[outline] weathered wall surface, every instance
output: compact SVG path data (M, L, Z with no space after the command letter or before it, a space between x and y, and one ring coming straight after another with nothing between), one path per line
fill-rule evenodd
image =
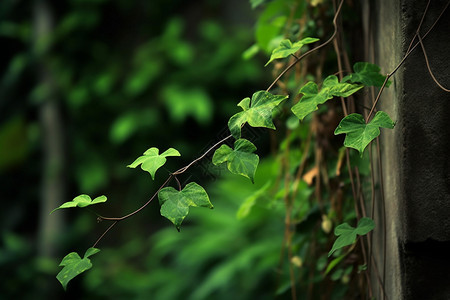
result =
M376 216L377 231L374 237L374 254L379 270L380 278L384 280L387 299L450 299L450 94L439 88L433 81L427 69L422 49L419 45L393 77L393 84L384 93L378 108L387 112L397 123L394 131L382 130L381 151L385 208L381 204L382 197L377 197ZM363 1L366 35L368 39L366 46L368 60L379 64L385 73L390 72L401 60L414 36L427 4L427 0L407 1L380 0L376 1ZM426 38L424 42L431 68L437 78L445 87L450 88L450 7ZM422 36L426 33L448 2L447 0L432 0L420 32ZM373 285L378 299L383 299L382 293L375 279ZM385 268L383 271L384 241L386 246ZM383 212L387 222L383 223ZM386 239L382 236L386 229Z

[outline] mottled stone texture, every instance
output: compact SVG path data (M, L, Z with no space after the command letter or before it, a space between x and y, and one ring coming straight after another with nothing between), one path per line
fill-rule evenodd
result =
M380 277L384 277L387 299L450 299L450 94L441 90L433 81L427 69L422 49L418 46L395 75L391 87L384 93L378 108L388 112L397 123L394 131L383 130L381 140L381 152L385 202L385 211L380 203L381 198L377 198L376 215L377 231L374 235L374 255L378 266ZM378 0L376 1L363 1L363 9L365 24L367 59L379 64L385 73L390 71L398 64L405 53L416 31L426 7L428 0ZM437 78L445 87L450 88L450 9L449 7L435 27L424 40L431 68ZM432 0L420 32L424 36L449 0ZM373 285L378 300L384 298L375 279ZM384 241L386 241L386 267L383 272L383 265ZM383 236L383 210L386 217L385 227L386 240Z

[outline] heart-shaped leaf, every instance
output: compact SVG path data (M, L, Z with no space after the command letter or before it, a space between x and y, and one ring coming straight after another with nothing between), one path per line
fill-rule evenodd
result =
M362 85L339 82L337 77L333 75L329 75L324 81L320 90L315 82L309 82L302 87L299 92L303 94L303 95L299 102L292 107L293 112L301 121L306 116L312 112L318 109L318 105L324 103L335 96L340 97L347 97L364 87Z
M159 148L153 147L146 151L143 155L138 158L131 164L126 167L132 168L136 168L141 163L141 169L150 173L154 181L155 178L155 174L158 169L164 165L166 161L166 157L171 156L182 156L175 148L170 148L161 154L159 154Z
M293 43L288 39L282 40L280 43L279 47L275 48L272 52L270 59L266 64L265 66L266 66L271 62L276 59L283 58L285 58L295 53L301 49L304 45L312 43L317 41L320 39L307 37L297 42Z
M213 208L213 207L205 190L201 186L194 182L193 182L186 185L182 191L178 191L171 187L164 188L159 191L158 196L161 207L160 214L170 220L176 227L179 232L181 223L188 214L190 206L197 207L202 207Z
M84 257L82 258L75 252L70 253L64 257L59 265L65 267L57 274L56 278L60 281L65 291L66 290L68 282L78 275L92 267L92 263L88 257L89 257L99 252L100 250L96 248L89 248L85 253Z
M336 135L346 133L346 137L344 141L344 146L353 148L359 151L362 157L365 147L380 134L380 127L392 129L396 125L384 111L378 111L372 120L367 125L362 115L354 113L349 115L342 119L334 133Z
M289 96L275 95L265 91L258 91L252 95L252 99L248 98L243 99L238 105L243 109L243 111L235 114L229 119L228 126L233 137L237 139L241 138L241 127L246 123L253 127L262 127L275 129L272 119L272 110Z
M81 208L89 206L95 204L102 203L107 201L107 197L103 195L96 198L92 200L90 196L83 194L76 197L71 201L66 202L57 208L54 209L50 214L57 210L65 208L79 207Z
M353 83L357 83L356 82L364 84L366 86L372 86L381 87L387 77L380 74L380 69L377 65L365 62L356 62L353 67L355 73L350 74L346 76L342 80L343 83L349 81ZM389 80L386 84L388 88L391 83Z
M244 176L250 179L254 184L254 177L259 161L259 156L252 152L256 151L256 147L249 141L245 139L239 139L235 141L234 150L227 145L223 145L215 151L212 162L216 165L227 162L227 167L231 173Z
M375 225L372 219L366 217L362 217L358 223L357 227L355 228L346 223L341 224L336 227L334 233L338 237L334 243L332 248L327 256L329 257L337 250L349 245L352 245L356 240L357 235L365 235L374 229Z

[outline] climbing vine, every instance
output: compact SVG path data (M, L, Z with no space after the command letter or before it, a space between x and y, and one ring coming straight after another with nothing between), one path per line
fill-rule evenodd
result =
M261 159L251 137L246 137L244 128L265 127L271 136L277 136L282 142L275 142L275 155L280 165L277 178L265 185L250 198L252 202L243 202L239 216L245 217L262 194L282 200L285 210L285 231L280 256L280 278L288 273L288 286L279 285L280 295L289 289L293 299L297 299L298 286L312 297L315 292L312 287L316 282L323 281L325 286L347 285L352 279L360 289L360 293L373 297L370 276L374 273L382 291L384 280L372 258L371 231L377 230L372 209L369 217L365 206L363 176L372 177L371 189L374 194L373 162L369 163L368 157L374 157L370 145L381 134L380 128L395 129L395 121L385 112L376 109L381 94L391 83L390 79L413 50L420 44L426 56L422 40L432 29L421 35L419 25L416 36L419 42L412 43L400 64L387 75L383 75L379 66L368 62L357 62L350 67L348 55L344 50L342 32L340 25L344 0L334 3L325 3L288 0L260 1L251 0L252 6L261 10L256 30L257 42L246 53L248 59L259 51L271 55L265 66L273 65L274 79L266 90L257 91L237 103L240 110L229 118L228 125L229 135L219 141L185 166L169 174L164 182L146 203L132 212L121 217L96 216L99 222L112 222L82 257L76 252L71 252L63 258L60 264L63 268L56 277L65 289L71 280L92 267L91 257L101 251L96 247L107 233L120 222L142 211L155 199L159 200L161 216L167 218L179 232L192 207L213 208L214 200L209 198L207 190L197 182L180 183L179 177L200 162L211 158L211 164L218 166L223 165L233 174L243 176L253 183ZM128 166L148 172L153 180L163 172L157 172L170 159L181 155L177 149L170 148L161 153L155 144ZM92 200L89 195L80 195L56 208L52 212L63 208L84 207L106 202L106 196L99 196ZM319 30L314 23L318 19L329 22L333 28L327 40L316 37ZM370 108L364 106L362 93L375 88L380 89ZM302 185L314 191L305 201L299 201L299 192ZM334 47L333 67L324 67L330 52L326 47L332 43ZM319 9L321 5L332 12L332 21ZM296 233L303 230L308 232L309 242L300 237ZM347 63L343 69L342 59ZM375 271L370 273L372 265Z

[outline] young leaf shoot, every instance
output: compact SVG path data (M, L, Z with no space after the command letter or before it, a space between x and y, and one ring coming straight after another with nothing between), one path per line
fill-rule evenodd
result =
M297 42L293 43L288 39L286 39L281 41L279 47L275 48L272 52L270 59L265 65L266 66L271 62L276 59L285 58L289 56L294 54L301 49L304 45L308 44L313 43L319 40L320 39L307 37Z
M50 214L57 210L65 208L79 207L81 208L96 204L105 202L107 201L107 197L103 195L96 198L92 200L90 196L84 194L76 197L71 201L66 202L57 208L53 209Z
M166 157L173 156L182 156L175 148L170 148L161 154L159 154L159 148L153 147L145 151L143 155L138 158L131 164L126 167L132 168L136 168L141 163L141 169L150 173L154 181L155 178L155 174L157 170L165 164L167 160Z

